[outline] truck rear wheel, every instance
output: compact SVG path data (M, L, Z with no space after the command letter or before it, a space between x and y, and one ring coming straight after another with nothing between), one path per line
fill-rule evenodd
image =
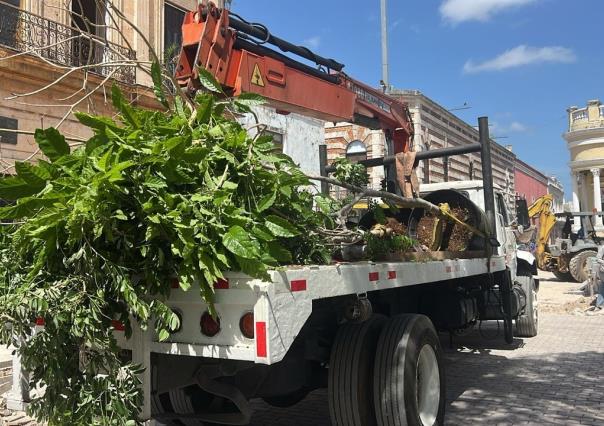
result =
M569 270L573 278L578 282L583 282L589 278L590 274L588 267L588 260L589 258L597 256L597 252L593 250L586 250L580 252L572 257L569 263Z
M432 323L425 315L401 315L390 319L383 329L378 342L374 373L374 396L377 425L382 426L432 426L444 424L445 404L445 379L440 341Z
M517 279L526 295L526 306L523 314L518 317L516 321L516 334L520 337L535 337L538 333L538 296L533 277L531 276L518 276Z
M372 395L373 371L377 342L382 328L386 321L384 317L375 314L368 320L360 324L352 323L345 324L339 328L331 353L328 383L328 396L331 421L334 426L371 426L376 425L374 407Z

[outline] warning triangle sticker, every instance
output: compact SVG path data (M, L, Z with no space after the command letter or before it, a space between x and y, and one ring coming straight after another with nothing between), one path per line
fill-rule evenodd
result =
M258 86L262 87L266 87L259 67L257 63L256 63L252 74L251 83Z

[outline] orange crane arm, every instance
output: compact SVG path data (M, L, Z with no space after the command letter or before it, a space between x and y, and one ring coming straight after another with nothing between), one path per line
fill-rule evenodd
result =
M191 92L200 89L198 67L202 67L212 73L228 94L235 96L245 91L262 95L278 112L286 114L293 112L331 122L349 122L373 129L381 129L392 142L395 153L409 151L413 135L413 125L407 105L371 87L349 77L342 71L343 65L333 60L323 58L303 47L294 45L274 36L262 25L249 23L227 10L219 9L212 2L198 6L197 10L186 14L182 29L183 41L176 77L182 87ZM266 46L275 46L283 52L289 52L318 65L317 69Z

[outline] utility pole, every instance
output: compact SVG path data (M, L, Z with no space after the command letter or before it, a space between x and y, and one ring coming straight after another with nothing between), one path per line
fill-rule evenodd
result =
M381 35L382 47L382 85L386 94L390 89L389 75L388 56L388 36L387 13L387 0L381 0L381 29L382 37Z

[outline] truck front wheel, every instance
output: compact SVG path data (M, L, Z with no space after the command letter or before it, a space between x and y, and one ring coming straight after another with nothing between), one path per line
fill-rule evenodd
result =
M376 360L374 370L374 396L377 425L382 426L435 426L444 424L445 406L445 379L440 341L432 323L426 316L413 314L394 317L389 320L383 329L378 342Z
M333 345L330 359L328 383L328 396L331 421L334 426L376 426L372 392L373 368L378 337L386 320L384 316L374 315L368 320L360 324L350 323L340 326Z
M526 296L526 305L523 313L516 319L516 334L520 337L535 337L538 333L538 295L533 276L518 276L517 280L520 284Z

